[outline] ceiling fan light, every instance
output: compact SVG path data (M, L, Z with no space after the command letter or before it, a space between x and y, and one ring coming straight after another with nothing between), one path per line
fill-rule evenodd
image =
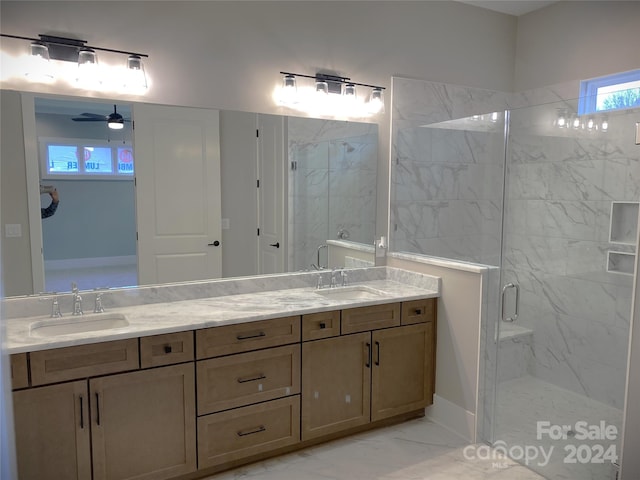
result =
M124 128L124 122L123 118L110 118L108 121L108 127L111 129L116 130L120 130Z

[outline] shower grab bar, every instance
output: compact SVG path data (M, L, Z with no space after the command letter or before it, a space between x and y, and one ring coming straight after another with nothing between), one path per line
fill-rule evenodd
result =
M519 314L520 292L520 287L516 284L510 283L503 286L502 292L502 320L509 323L513 322L518 319ZM516 292L515 307L515 311L512 317L505 317L505 295L506 291L511 288L514 288Z

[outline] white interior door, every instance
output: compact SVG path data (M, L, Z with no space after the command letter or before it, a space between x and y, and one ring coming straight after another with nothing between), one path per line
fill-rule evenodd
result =
M136 104L134 108L135 129L134 134L136 181L136 200L138 235L138 272L140 284L148 284L216 278L221 276L222 247L221 242L219 117L218 110Z
M259 274L279 273L286 271L285 263L287 246L286 227L287 192L285 175L286 151L286 141L285 118L281 116L265 115L258 115L258 177L259 181L258 198L258 213L259 229L258 244Z

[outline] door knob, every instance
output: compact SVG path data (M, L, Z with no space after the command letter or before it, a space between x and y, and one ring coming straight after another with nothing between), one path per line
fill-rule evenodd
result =
M216 247L220 245L220 242L217 240L216 240L213 242L208 244L208 246L216 246Z
M272 246L276 248L279 248L280 247L279 242L278 242L274 244L270 244L270 246Z

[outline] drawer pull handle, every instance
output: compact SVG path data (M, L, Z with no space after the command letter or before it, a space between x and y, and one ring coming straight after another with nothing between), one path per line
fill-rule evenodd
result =
M324 322L320 322L319 324L319 328L321 329L325 329L326 327L326 323Z
M255 381L264 379L268 378L263 374L259 374L258 376L246 378L238 378L237 381L239 384Z
M83 429L84 429L84 405L83 396L81 395L79 396L80 404L80 428Z
M417 315L421 315L422 313L422 309L415 309L415 314Z
M259 433L266 431L266 426L265 428L262 424L258 427L250 430L244 431L238 431L237 434L240 437L254 434Z
M377 340L375 343L377 351L377 355L375 363L376 367L380 365L380 344Z
M265 337L266 335L263 331L260 332L256 334L242 335L238 335L236 336L237 340L244 340L256 338Z
M170 345L165 345L164 348L164 352L165 354L169 354L172 353L172 346Z
M99 427L100 425L100 408L99 393L97 392L95 393L96 401L96 414L97 412L96 418L96 422Z

